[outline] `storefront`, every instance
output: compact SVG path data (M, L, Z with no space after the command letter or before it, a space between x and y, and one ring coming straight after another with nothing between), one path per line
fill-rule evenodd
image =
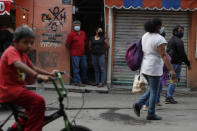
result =
M112 84L113 87L121 87L120 85L131 87L134 77L134 75L140 72L131 72L127 66L125 60L125 53L130 43L134 42L140 39L144 32L144 22L154 17L161 18L167 34L166 39L169 40L172 35L172 30L174 26L179 25L184 26L185 30L183 40L185 45L186 53L187 51L192 64L196 64L196 60L192 57L191 50L193 50L192 46L196 44L191 41L196 39L193 33L196 33L191 31L192 26L191 22L197 20L192 17L196 12L195 11L197 7L197 2L194 0L186 1L188 0L178 0L174 1L170 0L152 0L151 2L148 0L106 0L105 2L107 22L108 28L108 33L111 40L112 48L111 52L112 56L111 65L111 79L108 73L108 82ZM196 83L191 82L192 78L191 77L192 72L197 71L194 67L191 71L187 71L186 65L183 65L181 76L181 81L178 86L191 87L197 87ZM109 27L111 24L111 28ZM195 67L194 65L191 66Z

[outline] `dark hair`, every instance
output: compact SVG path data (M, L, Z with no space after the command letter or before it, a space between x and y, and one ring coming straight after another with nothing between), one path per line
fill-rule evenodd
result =
M101 28L103 31L103 28L102 27L97 27L96 29L96 33L97 32L99 28Z
M184 27L180 25L178 25L174 27L173 30L172 34L175 36L176 36L176 31L177 33L179 28L184 29Z
M21 40L21 39L26 37L35 38L35 35L33 31L29 26L25 25L18 27L15 31L13 35L13 40L15 40L17 42Z
M153 19L146 22L144 26L145 31L148 32L152 33L156 31L157 27L162 25L162 23L161 19L157 18L153 18Z
M74 24L72 25L77 24L81 25L81 22L78 20L76 20L72 23Z

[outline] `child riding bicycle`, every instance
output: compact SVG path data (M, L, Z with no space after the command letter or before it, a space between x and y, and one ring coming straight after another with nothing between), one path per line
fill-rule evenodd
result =
M41 131L43 126L44 115L45 109L45 102L44 98L37 94L33 92L26 89L25 86L25 76L27 75L34 78L35 79L40 79L44 81L49 81L50 77L55 76L55 75L57 71L55 70L50 73L44 70L34 66L28 57L27 54L29 52L33 45L35 39L35 35L32 30L31 28L26 25L24 25L18 28L17 28L15 32L14 31L13 43L10 47L6 49L1 58L0 65L0 103L8 103L15 104L24 108L26 113L28 114L28 119L25 123L21 118L20 123L24 129L24 131ZM12 131L16 130L16 124L14 124L11 128L10 130Z

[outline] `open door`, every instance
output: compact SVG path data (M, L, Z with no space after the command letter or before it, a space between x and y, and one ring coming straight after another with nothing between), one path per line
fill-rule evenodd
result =
M104 29L105 25L103 24L105 23L104 16L104 0L74 0L74 13L73 20L80 20L82 24L82 30L86 32L87 38L89 42L90 37L91 37L96 34L95 33L97 27L101 27ZM91 54L88 49L88 46L86 46L86 52L88 63L88 74L89 80L90 82L94 82L94 71L93 67L91 63ZM89 44L87 43L86 43L87 45Z

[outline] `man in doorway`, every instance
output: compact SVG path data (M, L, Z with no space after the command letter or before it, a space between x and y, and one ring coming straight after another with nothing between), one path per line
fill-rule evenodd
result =
M81 22L77 20L73 22L73 30L70 34L69 32L66 42L66 46L70 51L71 59L72 63L72 69L73 75L74 85L84 87L85 85L83 84L88 84L87 69L88 69L87 64L87 59L85 53L85 46L86 36L85 32L81 30ZM81 72L81 76L80 78L80 74Z
M167 49L168 54L171 56L171 62L172 64L177 77L178 81L180 81L181 67L182 62L183 62L187 65L189 70L191 69L190 61L189 61L185 52L184 46L184 42L183 42L182 38L184 35L184 27L183 27L179 25L173 29L173 35L168 44ZM168 86L166 97L166 104L177 104L177 101L174 100L173 95L176 87L176 83L170 82L170 84Z
M13 37L14 29L10 27L2 26L0 28L0 58L2 54L12 43Z

